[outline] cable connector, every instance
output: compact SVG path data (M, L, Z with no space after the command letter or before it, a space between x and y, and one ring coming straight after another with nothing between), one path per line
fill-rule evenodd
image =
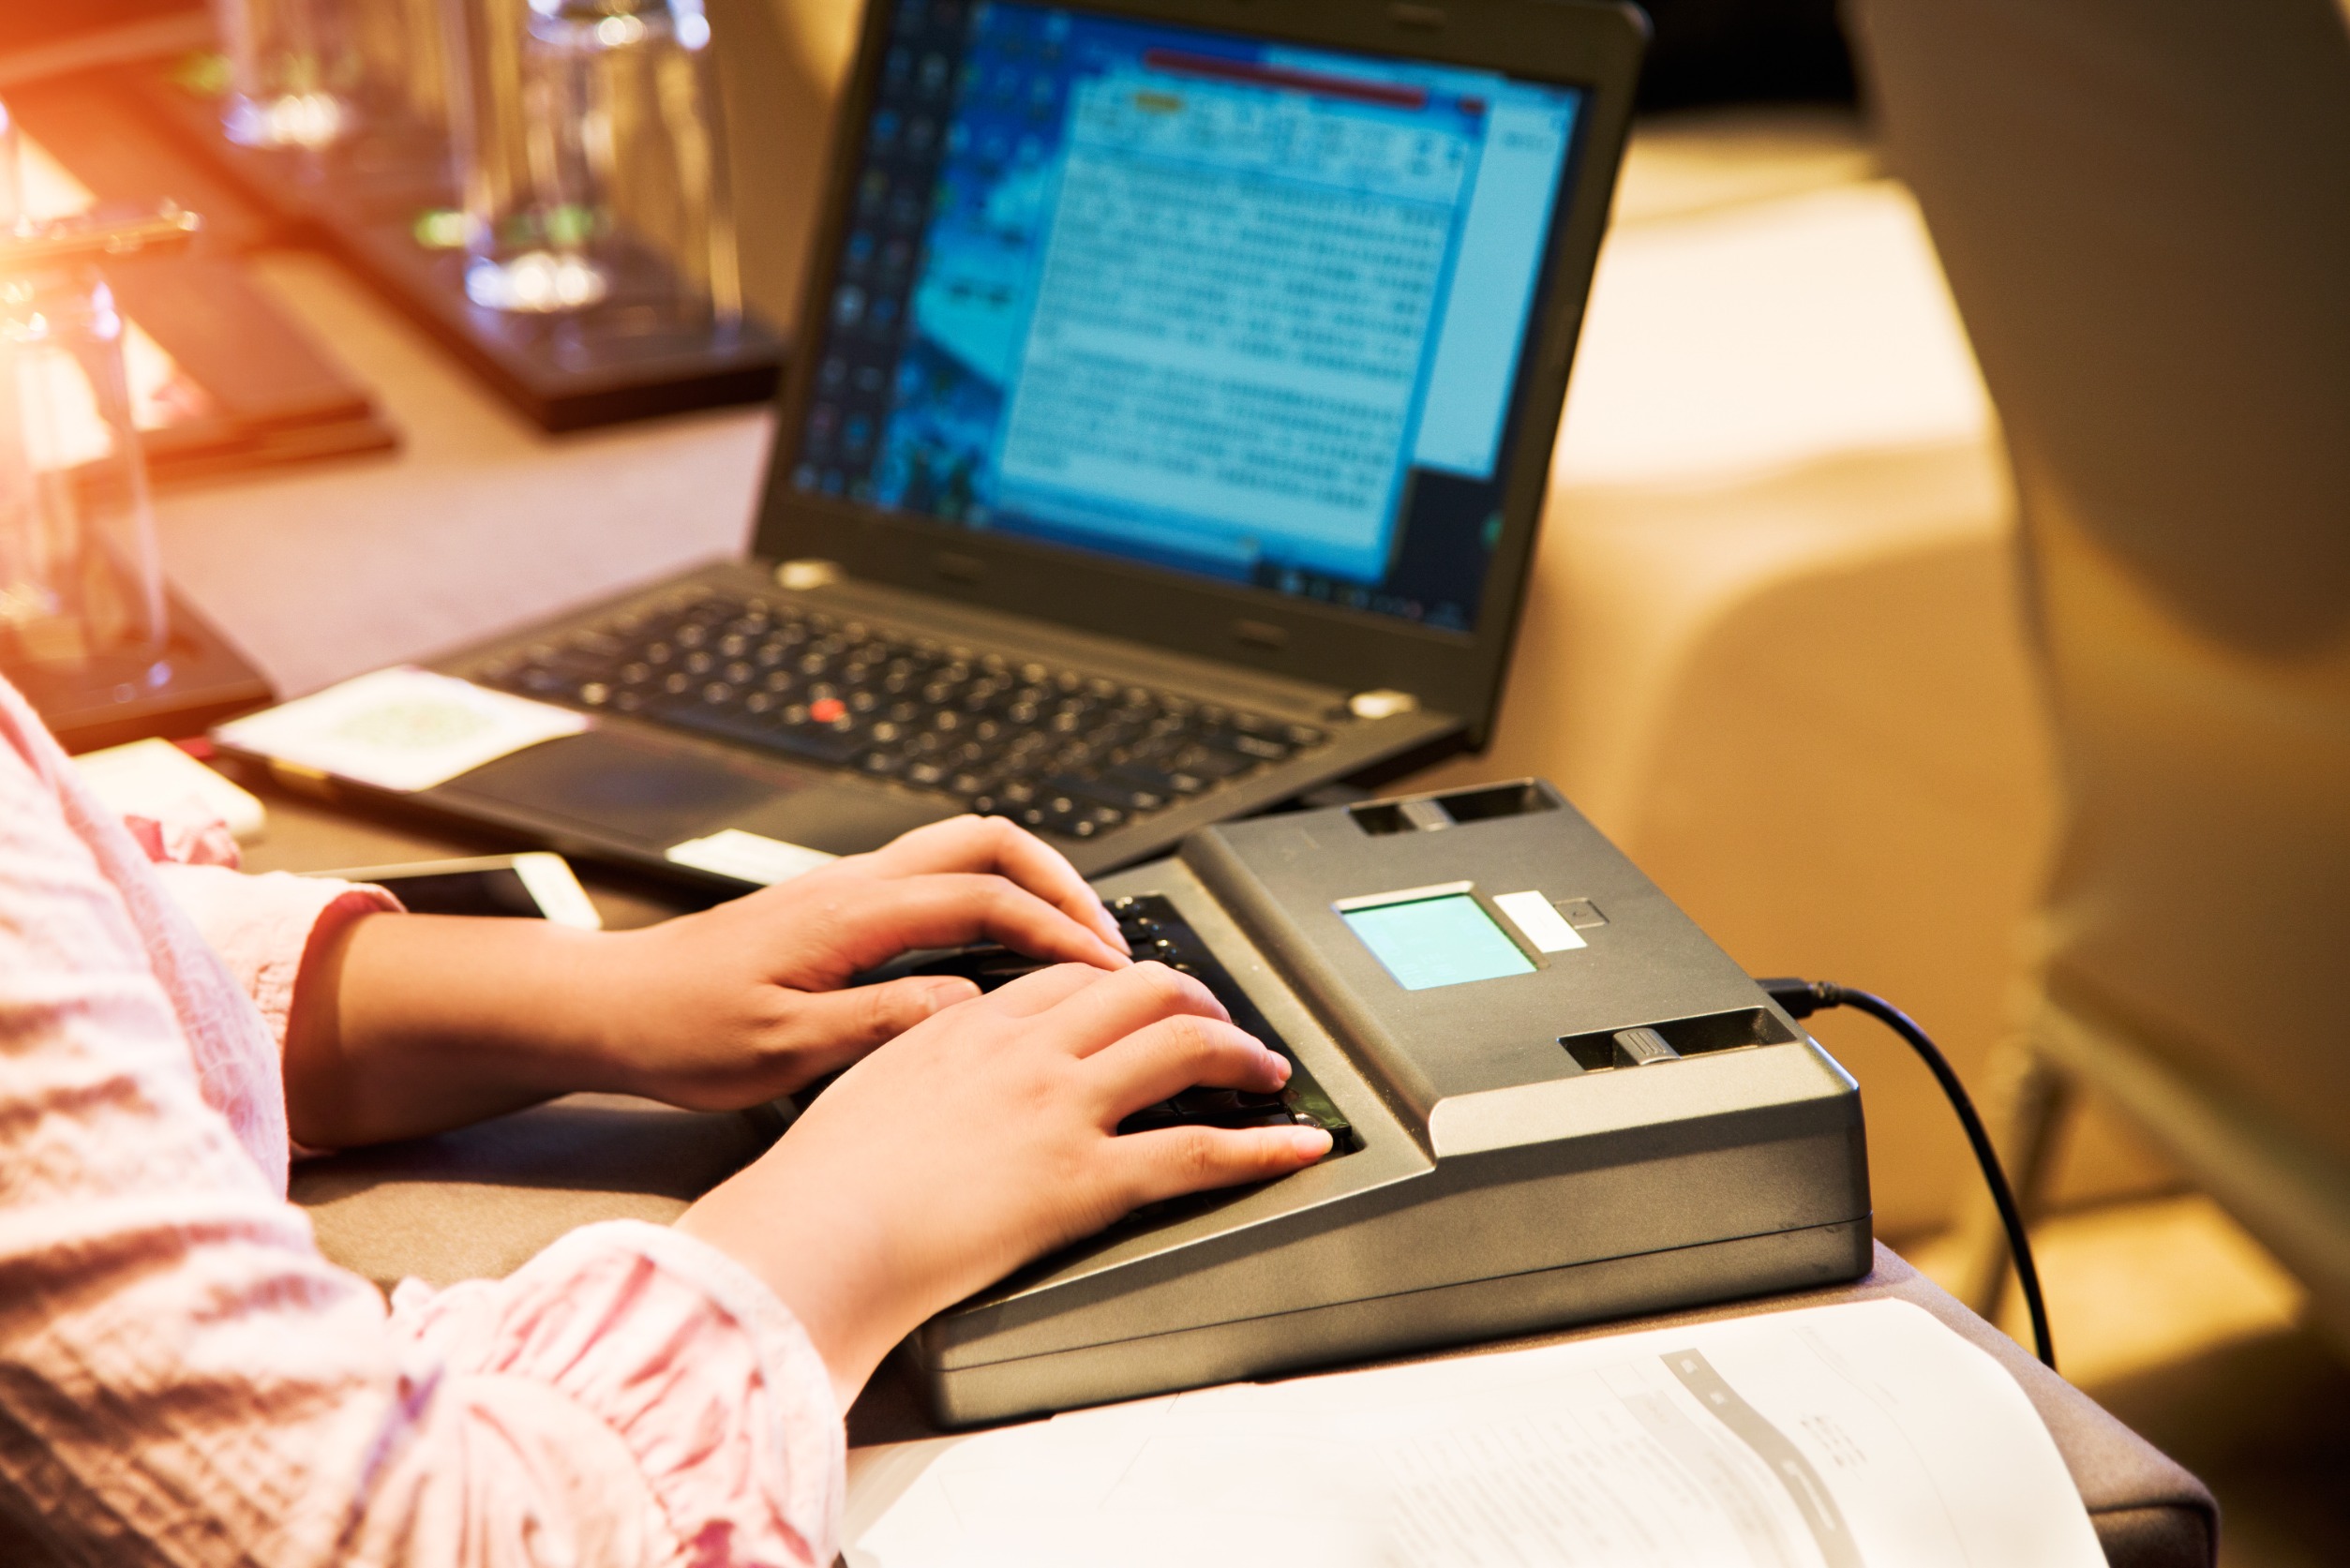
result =
M1840 1006L1844 999L1842 988L1831 982L1808 980L1792 977L1778 977L1756 980L1756 984L1791 1018L1800 1020L1810 1016L1817 1011Z

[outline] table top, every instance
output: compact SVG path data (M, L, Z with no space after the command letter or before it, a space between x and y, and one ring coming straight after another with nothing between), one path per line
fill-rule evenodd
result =
M763 1150L786 1124L776 1111L701 1114L621 1097L578 1095L448 1134L305 1160L294 1169L292 1198L308 1211L323 1252L386 1289L408 1275L438 1283L505 1274L572 1228L601 1219L629 1217L668 1223L698 1195ZM2200 1483L1879 1243L1871 1274L1849 1285L1433 1352L1467 1355L1752 1312L1893 1295L1922 1307L2000 1361L2036 1405L2064 1456L2112 1562L2149 1567L2213 1561L2217 1536L2217 1507ZM267 836L247 850L247 869L309 871L439 858L514 847L432 828L353 816L271 789ZM846 1415L852 1446L936 1436L911 1382L885 1366ZM687 907L687 896L580 865L581 880L611 928L648 924Z

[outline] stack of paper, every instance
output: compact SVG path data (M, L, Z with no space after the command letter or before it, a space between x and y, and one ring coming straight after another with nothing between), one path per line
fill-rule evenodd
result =
M1071 1414L1024 1426L852 1453L845 1538L850 1568L1074 1568L1081 1565L1408 1565L1827 1568L2102 1568L2104 1559L2058 1453L2018 1385L1991 1358L1912 1305L1880 1301L1771 1314L1542 1349L1262 1385L1238 1385Z

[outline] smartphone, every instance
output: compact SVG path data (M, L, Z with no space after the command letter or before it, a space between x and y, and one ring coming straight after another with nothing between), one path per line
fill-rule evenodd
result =
M601 930L603 919L564 858L551 852L525 853L358 868L318 874L387 888L411 912L442 915L535 918L579 929Z

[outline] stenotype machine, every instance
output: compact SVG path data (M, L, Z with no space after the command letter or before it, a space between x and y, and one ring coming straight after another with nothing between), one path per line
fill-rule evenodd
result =
M1862 1112L1855 1082L1552 787L1531 781L1229 823L1192 834L1176 856L1097 880L1137 951L1199 976L1247 1029L1294 1060L1294 1079L1279 1097L1196 1089L1131 1118L1122 1131L1188 1120L1232 1126L1310 1120L1333 1131L1335 1150L1318 1165L1272 1183L1162 1204L1013 1276L931 1321L906 1347L936 1417L958 1426L1426 1347L1854 1278L1871 1266L1872 1238ZM992 947L921 964L997 984L1035 965Z

